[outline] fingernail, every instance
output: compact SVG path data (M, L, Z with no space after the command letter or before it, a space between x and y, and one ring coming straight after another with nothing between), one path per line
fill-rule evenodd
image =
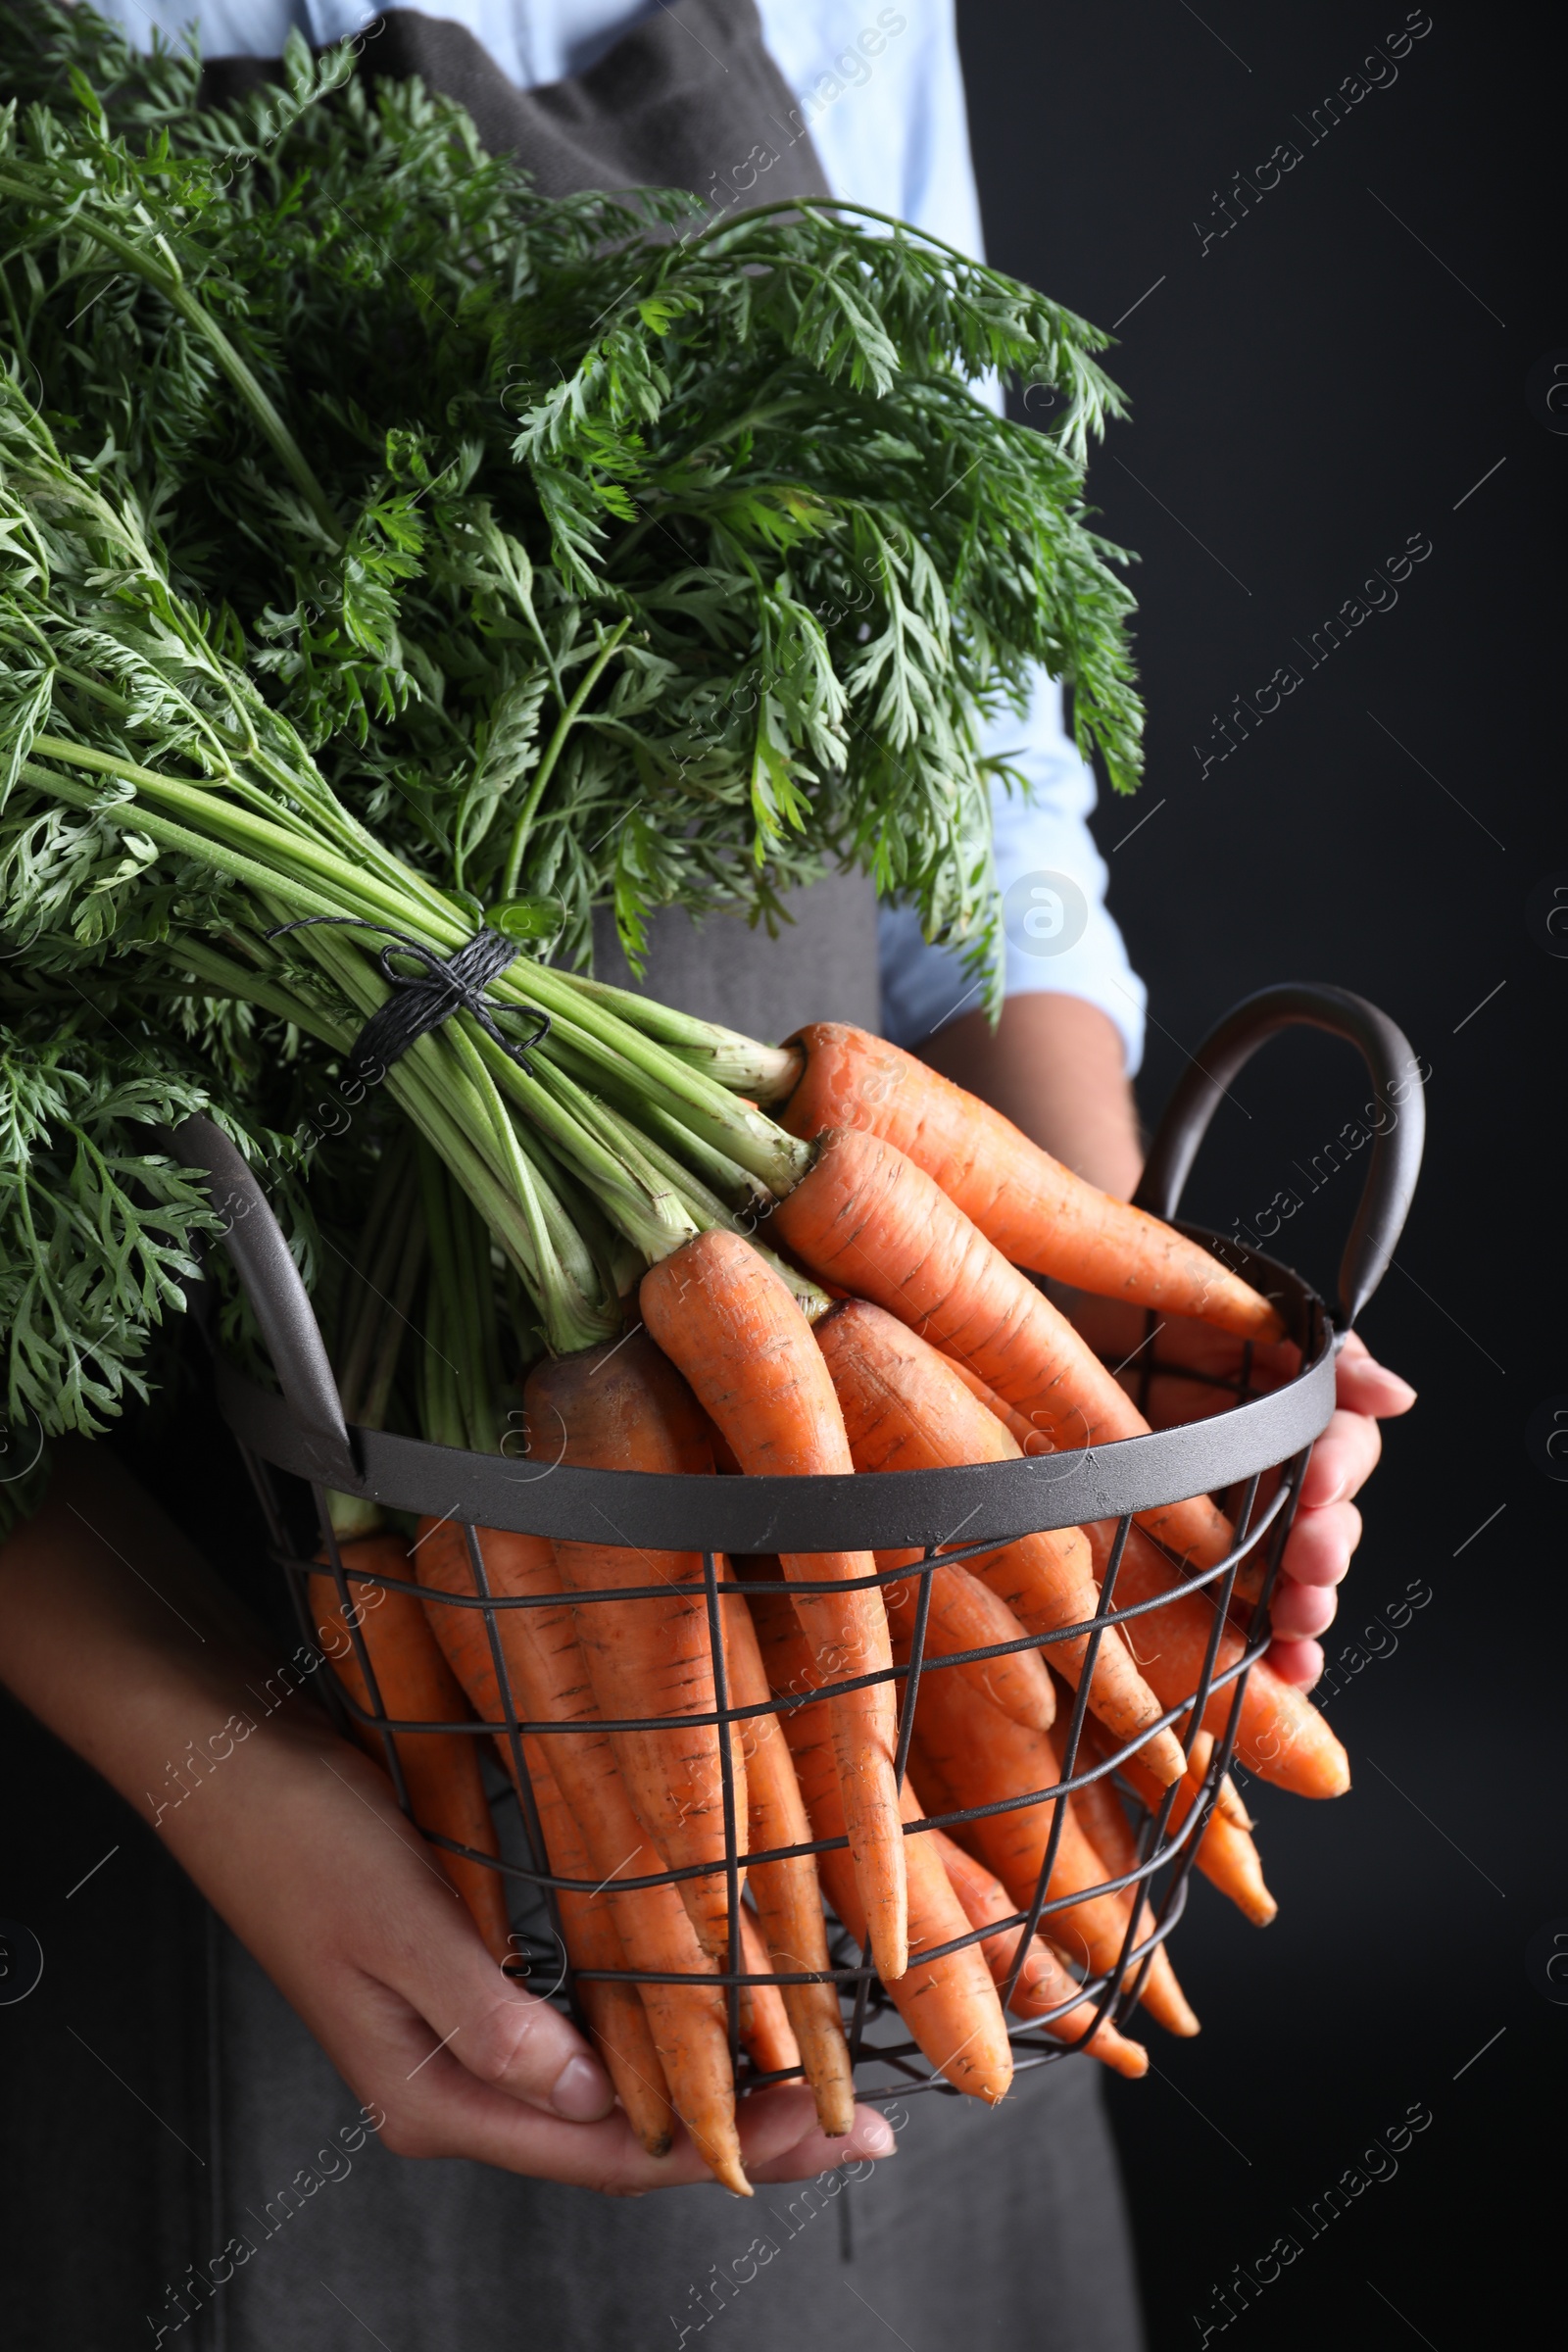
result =
M882 2116L872 2116L858 2127L856 2133L856 2142L862 2154L878 2158L897 2153L898 2146L896 2134L890 2124Z
M1418 1393L1403 1377L1389 1371L1385 1367L1385 1376L1398 1392L1401 1406L1406 1409L1416 1401Z
M612 2089L601 2068L589 2057L578 2055L570 2059L557 2080L550 2094L551 2107L560 2115L568 2120L585 2122L598 2120L608 2113L613 2103Z

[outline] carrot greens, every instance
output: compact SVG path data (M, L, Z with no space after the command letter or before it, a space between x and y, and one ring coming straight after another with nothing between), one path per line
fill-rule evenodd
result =
M810 1161L762 1106L793 1084L797 1058L592 980L594 913L607 910L635 968L660 907L737 908L775 930L790 889L858 864L1000 992L984 723L1022 699L1038 662L1065 681L1079 738L1122 789L1138 775L1140 716L1125 635L1130 600L1082 502L1087 442L1121 403L1093 357L1106 338L1044 297L895 221L828 203L780 204L712 224L678 191L544 199L450 102L290 44L279 84L221 109L203 105L194 56L135 53L86 8L20 0L0 89L0 1050L17 1074L0 1173L8 1414L46 1433L95 1429L140 1382L150 1328L178 1304L210 1215L149 1131L206 1107L270 1173L303 1258L335 1267L360 1253L357 1218L334 1228L331 1183L362 1207L396 1113L494 1237L526 1326L559 1353L615 1335L636 1273L704 1230L747 1228ZM449 959L486 926L518 948L483 999L418 1040L363 1105L327 1123L299 1105L343 1084L363 1025L430 958ZM982 397L989 374L1054 385L1059 421L1046 434L1007 422Z

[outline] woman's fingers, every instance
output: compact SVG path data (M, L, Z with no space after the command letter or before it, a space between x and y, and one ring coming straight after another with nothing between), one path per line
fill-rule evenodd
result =
M1283 1560L1282 1592L1293 1584L1315 1587L1334 1586L1342 1581L1361 1537L1363 1521L1355 1504L1343 1501L1299 1513L1287 1543Z
M1267 1654L1269 1664L1287 1681L1307 1689L1323 1672L1323 1653L1316 1638L1327 1630L1337 1611L1337 1587L1344 1577L1362 1531L1361 1516L1353 1503L1346 1500L1299 1512L1288 1543L1282 1564L1284 1571L1271 1603L1270 1615L1274 1638Z
M1301 1689L1310 1688L1323 1672L1323 1652L1317 1638L1332 1624L1337 1605L1335 1590L1345 1575L1363 1529L1360 1515L1351 1500L1378 1464L1382 1442L1377 1420L1404 1413L1415 1401L1415 1391L1398 1376L1377 1363L1355 1333L1345 1340L1337 1365L1337 1408L1314 1450L1302 1486L1301 1506L1284 1551L1282 1578L1270 1608L1274 1637L1267 1656L1276 1673Z
M1327 1630L1337 1613L1338 1597L1335 1586L1302 1584L1282 1581L1271 1605L1270 1616L1276 1642L1315 1638Z
M610 2114L614 2102L613 2088L602 2064L562 2012L517 1987L507 1987L503 1995L461 2028L449 2046L467 2071L479 2081L575 2123L594 2122Z
M1354 1496L1374 1470L1381 1455L1382 1440L1378 1422L1362 1413L1341 1409L1335 1410L1322 1437L1316 1443L1303 1480L1300 1500L1304 1510L1319 1507Z
M1324 1670L1324 1654L1320 1643L1312 1639L1274 1642L1267 1655L1270 1666L1282 1679L1299 1689L1308 1690L1318 1681Z
M1381 1418L1396 1417L1409 1410L1416 1400L1416 1392L1402 1377L1378 1363L1358 1336L1352 1332L1344 1341L1337 1363L1337 1395L1339 1403L1349 1410Z
M393 2153L414 2157L460 2156L531 2177L546 2178L617 2195L637 2195L659 2188L711 2181L711 2173L684 2129L665 2157L649 2157L618 2109L600 2121L575 2123L548 2114L476 2080L447 2051L439 2051L403 2091L371 2084L371 2093L387 2112L380 2136ZM895 2153L893 2129L874 2109L858 2108L853 2130L842 2138L826 2139L817 2126L811 2095L804 2089L780 2088L741 2101L737 2118L747 2177L763 2183L804 2179L847 2163Z
M502 1975L430 1849L397 1808L390 1785L378 1767L353 1753L329 1755L324 1793L345 1818L346 1847L333 1864L352 1926L344 1957L401 2000L421 2024L409 2065L427 2058L438 2045L479 2082L579 2124L610 2115L613 2089L598 2056L565 2015Z
M747 2177L761 2183L799 2180L862 2158L882 2158L897 2153L896 2134L884 2115L872 2108L858 2105L851 2132L841 2137L827 2137L817 2126L813 2099L808 2090L783 2087L745 2098L738 2107L737 2120Z

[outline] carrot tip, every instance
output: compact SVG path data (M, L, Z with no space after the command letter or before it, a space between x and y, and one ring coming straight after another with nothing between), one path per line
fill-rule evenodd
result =
M697 2132L692 2132L692 2137L701 2155L717 2181L737 2198L751 2198L755 2192L745 2174L743 2159L739 2149L732 2139L728 2148L715 2147L712 2142Z
M876 1940L876 1966L884 1984L890 1985L906 1975L909 1965L909 1955L906 1936L896 1940L889 1935Z
M1180 1743L1170 1730L1166 1729L1154 1734L1139 1751L1139 1759L1163 1787L1169 1787L1184 1777L1187 1769L1187 1759Z
M1086 2046L1090 2053L1127 2080L1141 2080L1148 2074L1150 2063L1149 2054L1144 2045L1102 2026Z
M1167 2032L1178 2037L1187 2038L1197 2036L1201 2032L1200 2021L1179 1992L1173 1991L1173 1997L1168 1997L1158 2021Z

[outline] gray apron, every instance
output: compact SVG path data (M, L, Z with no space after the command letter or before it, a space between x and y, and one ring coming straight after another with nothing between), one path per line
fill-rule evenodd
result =
M411 2162L354 2134L359 2103L259 1967L191 1891L145 1828L84 1768L0 1696L0 1786L37 1788L0 1908L35 1927L52 1964L27 2003L0 2010L0 2057L16 2106L0 2140L0 2225L8 2344L25 2352L104 2352L160 2341L208 2352L674 2352L706 2335L767 2352L826 2341L859 2352L902 2341L913 2352L1135 2352L1141 2340L1130 2244L1096 2066L1080 2057L1024 2077L1001 2110L925 2092L895 2110L901 2153L851 2181L832 2174L735 2202L714 2186L617 2201L455 2160ZM790 124L791 95L764 49L752 0L678 0L631 30L586 74L519 94L462 27L398 10L366 42L368 67L420 75L466 103L491 152L516 152L546 191L681 182L704 194L758 148L776 157L759 187L787 196L825 192L810 141ZM773 1040L813 1017L877 1023L876 906L865 878L835 876L791 900L795 922L774 942L732 916L657 918L643 986L669 1002ZM177 1517L237 1536L245 1498L201 1496L233 1457L204 1396L191 1395L172 1442L133 1449L134 1466ZM256 1527L248 1596L293 1645L262 1569ZM253 81L266 69L241 59L208 69L217 94ZM629 982L612 928L596 927L601 976ZM116 1855L79 1893L69 1885L112 1845Z

